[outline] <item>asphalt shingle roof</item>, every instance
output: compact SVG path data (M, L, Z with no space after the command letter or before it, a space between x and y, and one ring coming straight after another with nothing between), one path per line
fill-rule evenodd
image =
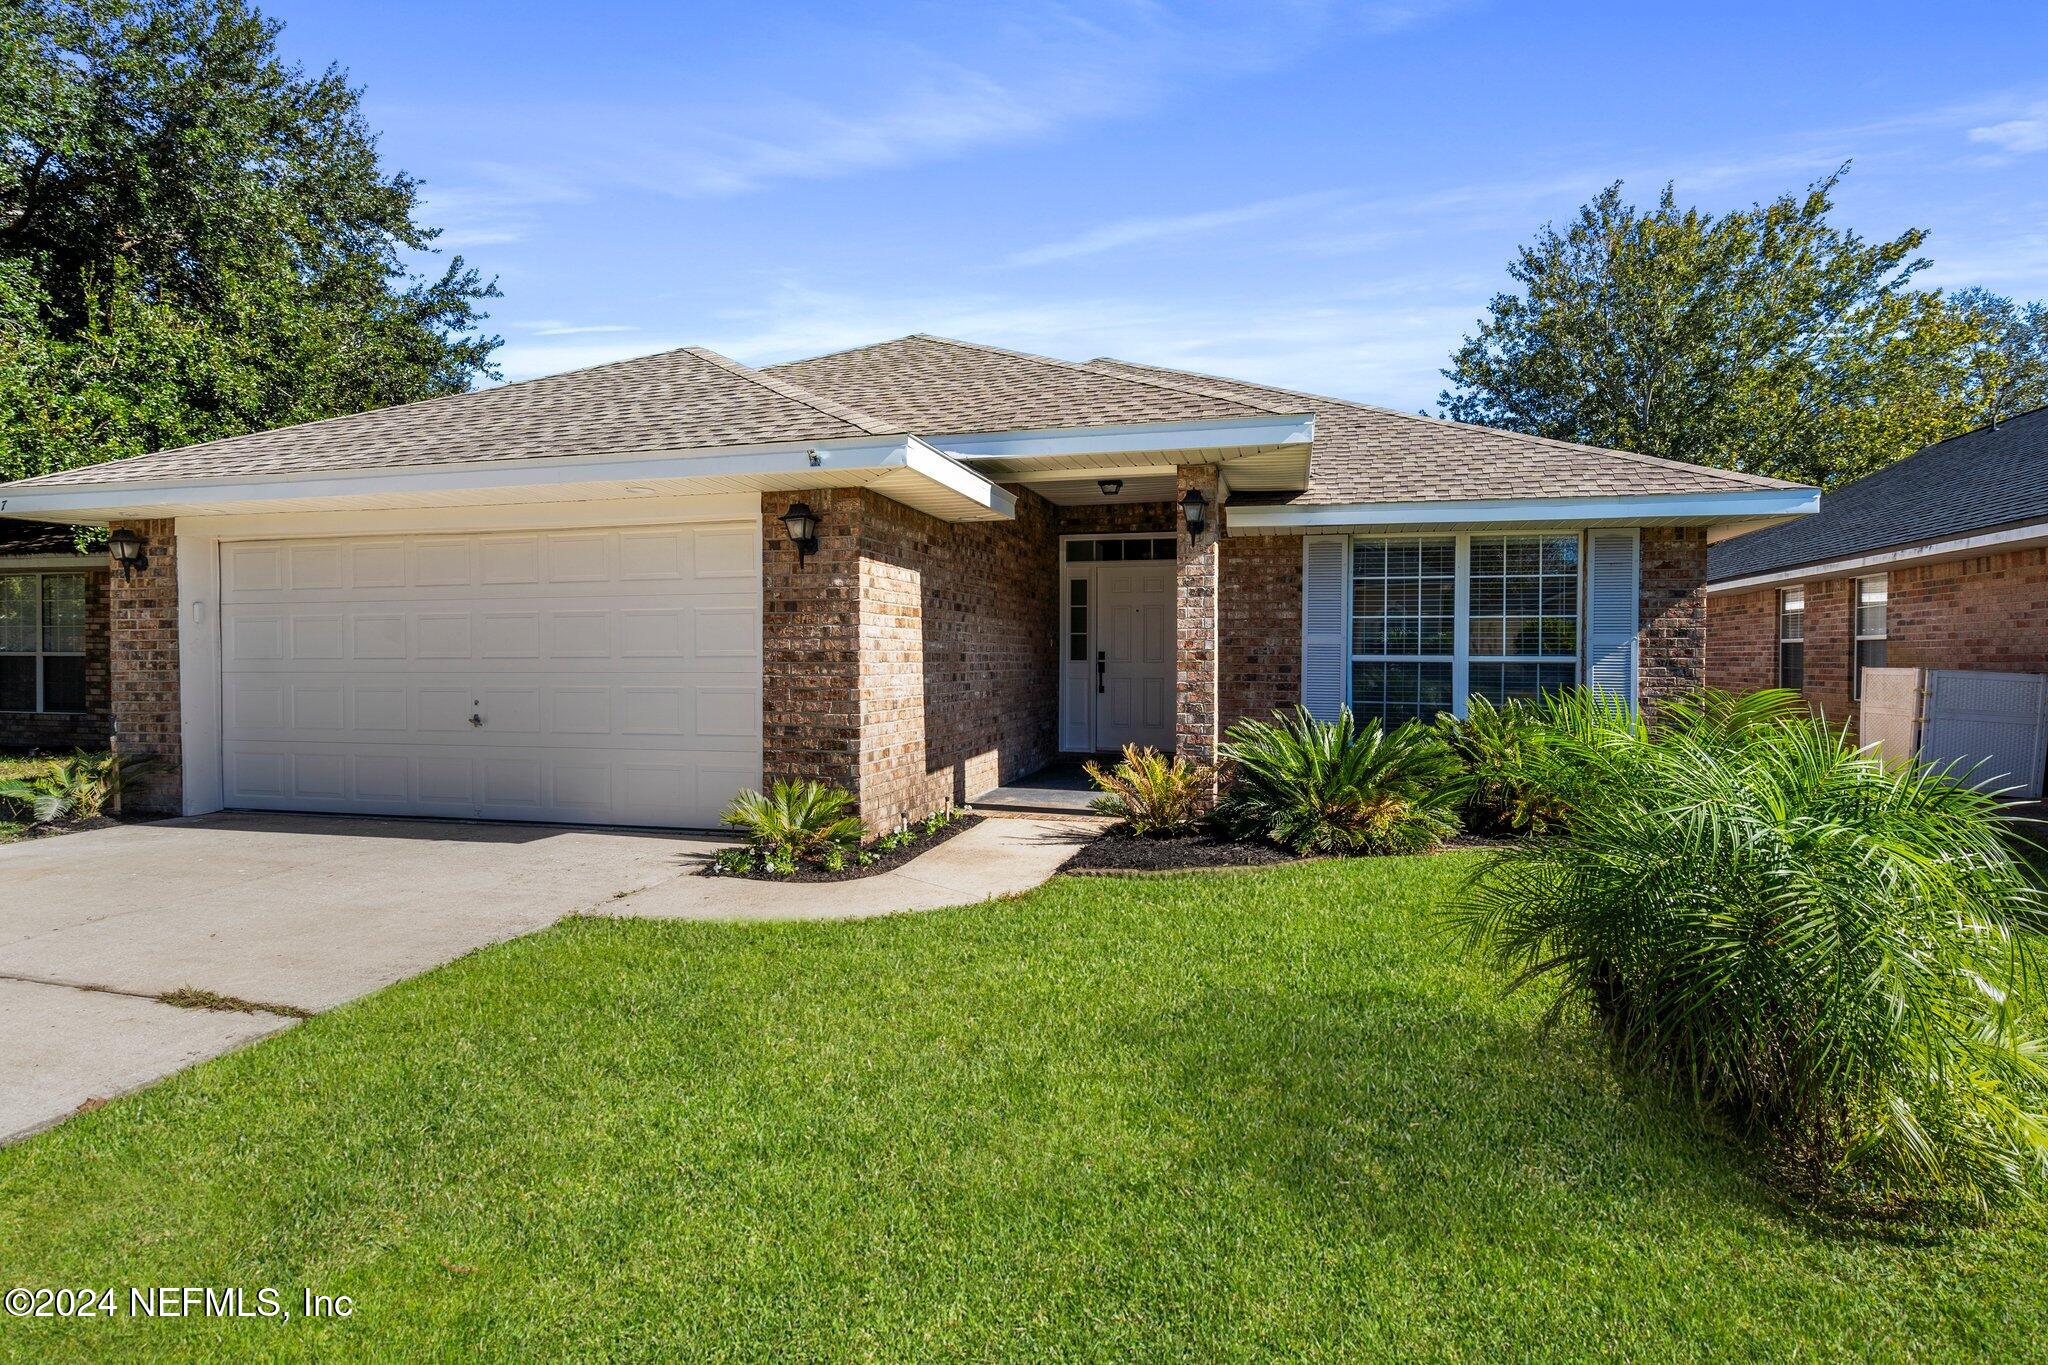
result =
M1316 423L1309 488L1301 493L1235 493L1233 503L1315 505L1511 498L1700 493L1796 487L1781 481L1693 464L1563 442L1240 381L1104 358L1088 363L1105 371L1175 380L1229 396L1315 413Z
M1746 577L1867 553L1935 541L2020 522L2048 520L2048 406L1926 447L1890 466L1824 493L1818 514L1723 542L1709 550L1709 582Z
M1200 420L1304 411L1300 405L1283 409L1250 397L1206 391L1167 377L1125 373L972 343L920 334L768 368L764 371L924 434L968 434L1043 428Z
M701 348L688 348L552 376L231 438L51 474L14 485L25 488L101 482L431 466L475 461L600 455L853 437L904 430Z

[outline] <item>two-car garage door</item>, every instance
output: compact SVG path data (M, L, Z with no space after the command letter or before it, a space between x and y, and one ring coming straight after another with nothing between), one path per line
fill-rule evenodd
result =
M710 828L736 791L759 783L761 767L760 531L757 521L591 530L226 542L221 545L223 795L229 807Z

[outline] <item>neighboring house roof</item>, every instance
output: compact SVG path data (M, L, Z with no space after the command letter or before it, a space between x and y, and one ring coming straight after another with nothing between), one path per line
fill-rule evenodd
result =
M1213 376L1101 358L1088 365L1106 372L1176 381L1246 401L1312 412L1316 419L1309 488L1301 492L1233 494L1233 505L1332 505L1357 503L1710 493L1799 487L1783 481L1710 467L1570 443Z
M1824 493L1818 515L1731 539L1713 547L1708 558L1710 583L1778 572L1872 552L1915 545L2024 522L2048 520L2048 406L1926 447L1891 466Z
M1183 421L1302 412L1301 405L1282 409L1252 397L1208 392L1156 376L1117 373L1086 365L922 334L766 368L764 373L787 379L920 433L955 435L1052 428Z
M70 526L10 521L0 521L0 561L15 557L78 554L75 528Z
M180 448L21 481L16 488L56 487L71 484L429 466L488 460L608 455L856 437L903 430L703 349L688 348L582 370Z

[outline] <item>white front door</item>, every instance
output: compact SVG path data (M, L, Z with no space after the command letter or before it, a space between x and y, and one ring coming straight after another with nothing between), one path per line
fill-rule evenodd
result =
M736 791L759 784L761 772L761 554L757 521L511 534L458 534L229 542L221 545L224 797L228 807L711 828Z
M1083 694L1092 704L1092 749L1114 751L1130 744L1170 751L1174 738L1175 649L1173 615L1174 564L1153 561L1099 565L1090 570L1092 582L1095 687L1092 696Z

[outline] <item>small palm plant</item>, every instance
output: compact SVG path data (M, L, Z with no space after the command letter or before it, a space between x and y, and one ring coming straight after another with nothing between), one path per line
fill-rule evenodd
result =
M57 824L100 817L130 779L152 768L153 761L145 757L79 753L55 762L49 769L31 778L0 781L0 799L20 804L37 824Z
M723 813L725 823L738 827L763 868L786 875L802 863L823 865L836 859L841 865L849 852L858 850L864 831L851 795L842 789L807 780L774 782L767 792L743 791Z
M1323 721L1301 708L1270 721L1246 720L1233 727L1220 751L1230 768L1230 783L1219 815L1242 835L1260 835L1301 853L1412 853L1426 850L1457 832L1457 762L1438 733L1414 721L1388 732L1376 718L1359 725L1347 708L1336 721Z
M1215 770L1177 756L1169 759L1151 747L1126 746L1118 763L1106 770L1092 761L1085 765L1086 773L1104 793L1090 804L1097 813L1120 819L1131 833L1144 837L1164 837L1192 832L1208 816L1214 804Z
M1439 715L1436 726L1462 769L1453 784L1461 802L1461 817L1464 827L1478 833L1540 833L1563 816L1561 797L1534 784L1534 750L1547 732L1543 714L1537 707L1512 698L1497 706L1481 695L1472 695L1465 716Z
M1627 718L1572 711L1537 750L1535 782L1570 787L1571 811L1551 837L1499 852L1477 876L1457 917L1524 983L1544 979L1560 987L1559 1006L1582 1001L1605 1029L1619 1058L1760 1136L1804 1189L1889 1208L1927 1197L1956 1197L1980 1206L2037 1187L2048 1174L2048 1040L2043 1038L2042 949L2048 914L2027 870L2013 859L1996 801L1925 767L1889 768L1776 695L1741 701L1715 695L1664 710L1654 734Z

